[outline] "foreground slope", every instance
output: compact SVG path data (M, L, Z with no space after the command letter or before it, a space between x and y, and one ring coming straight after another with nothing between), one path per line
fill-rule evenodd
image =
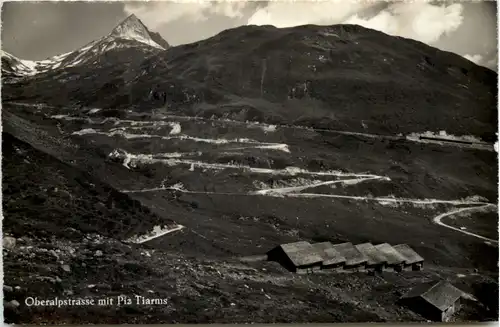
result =
M7 322L16 323L154 323L331 322L422 321L420 317L397 305L396 300L414 284L444 277L482 301L469 301L459 320L494 320L494 313L483 306L493 298L483 290L495 286L494 257L497 249L477 239L432 224L427 218L447 210L447 205L415 206L411 204L390 206L376 202L333 199L259 196L232 191L232 196L222 189L240 185L254 189L252 170L234 175L230 169L216 172L178 168L162 164L151 166L144 162L131 163L131 170L103 155L112 150L116 141L129 150L141 143L98 138L91 135L72 135L72 125L45 118L34 112L23 114L23 107L16 107L16 115L5 113L3 142L4 233L17 239L17 244L4 251L5 273L6 301L22 301L35 293L40 298L64 297L97 299L127 295L134 301L132 305L69 307L6 307ZM276 244L298 240L343 242L406 242L423 254L427 261L426 271L378 276L362 274L297 276L270 262L242 263L239 256L262 254ZM183 230L140 244L123 243L124 236L145 231L152 225L173 220L185 226ZM307 177L270 175L261 182L275 184L275 188L307 182ZM307 191L327 194L366 195L366 190L348 184L336 188ZM166 178L169 185L183 183L189 188L200 187L202 192L184 192L182 187L177 190L141 191L158 185ZM231 151L231 147L210 146L202 151L225 163L224 152ZM137 305L134 295L167 300L165 305ZM176 141L181 154L190 152L192 144ZM342 157L354 156L348 148L339 148ZM197 132L206 133L211 129L198 123ZM271 154L262 149L258 158L265 160ZM157 150L158 158L168 158L168 153ZM365 162L365 167L375 169L375 162ZM398 184L394 171L385 171ZM249 130L238 130L244 136L249 137ZM421 185L429 196L436 194ZM390 156L398 156L398 150L392 149ZM488 196L488 188L478 192ZM124 191L135 188L140 192ZM238 157L238 150L231 155Z
M150 210L128 196L117 191L96 179L89 174L38 151L8 134L2 134L3 170L2 186L3 196L3 209L10 214L5 216L3 231L16 237L27 236L66 238L71 238L73 233L97 233L125 241L136 234L145 233L157 225L172 225L174 221L162 219L152 214Z

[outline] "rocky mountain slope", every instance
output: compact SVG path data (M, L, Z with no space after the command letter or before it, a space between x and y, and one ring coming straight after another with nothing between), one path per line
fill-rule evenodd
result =
M51 89L61 89L63 97L89 106L123 108L134 105L144 109L160 105L149 100L148 95L152 88L158 88L167 93L168 108L195 115L222 116L238 119L291 124L393 135L430 131L436 133L442 130L454 135L473 135L489 142L496 139L496 104L497 74L454 54L445 52L416 41L393 37L380 32L353 25L309 26L280 29L269 26L245 26L223 32L209 39L163 51L139 61L127 70L133 80L124 75L125 71L119 64L108 68L84 65L70 73L81 78L72 80L62 71L53 72L24 84L12 92L17 97L30 98L49 103L56 102L50 98ZM103 90L105 96L95 96L96 91L108 83L110 88ZM109 44L101 41L99 45L105 48Z
M496 74L455 55L439 51L418 42L393 37L357 26L305 26L280 30L269 26L247 26L225 31L212 38L187 45L162 50L150 42L161 43L134 17L95 44L97 52L73 67L58 67L29 76L18 69L18 76L2 79L3 184L4 236L10 237L4 248L6 317L9 323L106 323L367 322L426 321L395 302L405 292L417 283L444 278L470 294L455 321L497 320L497 293L484 291L498 289L497 155L491 148L406 138L407 133L444 130L449 134L475 136L491 142L496 138ZM274 262L257 260L275 245L298 241L408 244L425 258L425 271L371 276L364 273L293 275ZM94 299L128 297L134 300L136 296L167 300L160 305L112 305L73 307L27 307L24 302L27 296ZM3 69L12 71L23 62L5 57ZM150 96L152 90L166 93L167 103ZM121 47L104 50L118 40Z

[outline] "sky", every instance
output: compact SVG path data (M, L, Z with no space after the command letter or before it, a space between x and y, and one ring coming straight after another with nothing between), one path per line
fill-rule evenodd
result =
M249 24L287 27L308 24L326 25L339 24L357 24L393 35L415 39L444 50L459 54L479 64L497 70L498 63L496 1L431 1L427 0L399 1L347 0L259 1L232 0L224 1L183 0L171 1L103 2L95 0L91 2L62 1L58 2L32 2L24 1L2 2L2 49L22 59L39 60L55 55L71 51L107 34L122 20L133 13L147 25L149 29L159 33L172 45L186 44L210 37L223 30Z

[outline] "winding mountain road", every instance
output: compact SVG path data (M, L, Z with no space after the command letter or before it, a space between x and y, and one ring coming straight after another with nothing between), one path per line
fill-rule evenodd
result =
M463 212L470 211L474 211L481 210L485 208L493 207L497 208L497 205L491 204L485 204L481 206L468 207L456 209L439 215L434 218L433 222L439 225L456 231L464 234L468 235L494 243L498 243L498 241L473 233L448 225L442 222L443 218L457 214Z
M278 128L283 129L301 129L308 130L319 133L327 133L356 136L365 138L376 139L381 139L397 141L415 142L424 145L428 144L446 147L451 147L472 148L477 150L490 151L496 152L497 150L494 144L479 143L477 144L465 144L449 142L445 140L441 141L434 141L421 139L417 137L412 137L400 135L387 135L329 129L317 128L312 128L303 126L282 124L272 125L259 122L246 122L227 119L222 119L197 117L178 115L160 115L161 119L169 119L193 121L201 121L214 123L223 123L237 125L243 125L249 127L256 127L261 128L266 131L274 131ZM102 124L110 119L105 119L100 122L90 119L92 118L72 117L65 115L57 115L50 117L54 119L79 120L83 120L93 124ZM34 104L14 102L5 102L9 104L28 107L47 108L54 108L54 107L42 104ZM121 122L127 123L136 122L139 124L163 123L161 120L151 121L137 121L125 120ZM173 134L180 134L180 127L176 127Z
M191 165L191 172L196 168L219 170L229 169L244 170L260 174L291 176L295 175L349 177L349 179L338 179L327 181L309 181L302 185L297 185L275 188L266 188L244 193L193 191L177 186L164 186L133 190L123 190L124 193L134 193L168 191L174 191L195 194L254 196L264 196L344 199L358 201L374 201L383 205L389 203L400 204L407 203L417 205L425 205L444 204L461 207L452 209L433 218L432 222L438 225L472 237L498 244L496 240L448 225L442 222L443 218L467 211L473 212L487 208L497 208L496 204L480 201L466 200L413 199L389 197L373 197L349 195L314 193L300 193L304 190L326 185L341 184L345 185L356 184L361 182L390 181L390 177L371 174L333 172L319 171L315 172L297 168L278 169L266 168L256 168L248 166L207 162L181 159L182 153L174 155L162 154L161 159L158 155L125 153L124 164L127 168L132 161L144 164L163 163L169 165ZM97 130L89 128L72 133L76 135L105 135L109 137L120 136L126 139L149 138L157 138L165 140L186 140L204 143L220 144L240 143L240 147L233 149L256 148L281 151L291 153L287 144L262 142L246 138L226 139L214 139L182 135L181 125L175 121L151 120L147 121L143 120L98 119L87 117L73 117L66 115L54 115L49 118L60 120L81 120L93 125L100 125L112 121L116 127L108 131ZM276 128L291 129L301 129L324 133L333 133L371 138L408 141L428 143L417 139L409 139L403 136L394 136L311 128L288 125L272 125L256 122L244 122L232 120L170 115L162 115L161 119L178 120L192 120L216 123L242 125L251 128L259 127L268 132L274 132ZM170 135L138 134L131 134L126 130L137 130L163 126L171 126ZM463 146L459 144L433 143L443 146ZM492 150L483 146L478 146L479 150ZM463 145L470 148L475 146ZM30 105L18 103L16 105Z

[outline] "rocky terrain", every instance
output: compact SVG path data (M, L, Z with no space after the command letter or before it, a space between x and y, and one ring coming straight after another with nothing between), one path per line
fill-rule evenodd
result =
M109 323L374 322L419 321L423 318L396 304L398 298L412 286L428 280L447 279L469 295L463 310L453 318L457 321L497 320L498 297L497 172L497 154L491 149L456 144L426 143L404 137L411 133L444 132L459 137L466 136L492 143L496 138L496 74L453 54L442 52L423 44L355 26L304 26L288 29L248 26L226 31L210 39L164 50L150 44L151 40L165 48L134 16L98 42L133 31L141 37L121 40L121 48L97 47L90 66L85 60L72 67L55 67L29 74L18 68L12 77L12 59L3 61L2 113L4 273L5 316L8 323ZM363 273L294 275L273 262L247 260L264 254L278 244L302 240L342 242L407 243L426 259L425 271L371 276ZM26 299L91 299L97 304L76 306L28 306ZM167 102L150 95L165 91Z

